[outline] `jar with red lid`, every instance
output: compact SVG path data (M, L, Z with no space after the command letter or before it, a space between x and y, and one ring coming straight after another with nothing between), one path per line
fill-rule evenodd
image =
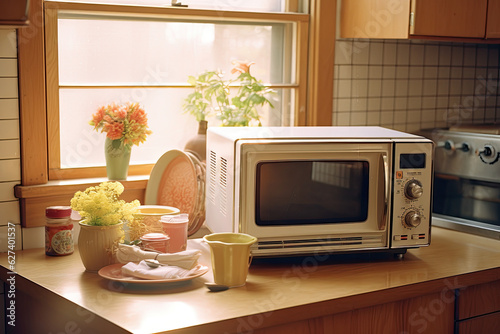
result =
M141 242L144 250L156 251L162 253L169 253L169 242L170 238L166 235L161 233L149 233L140 237Z
M74 251L73 226L71 218L71 207L67 206L52 206L46 208L45 243L45 249L46 255L53 256L71 255Z

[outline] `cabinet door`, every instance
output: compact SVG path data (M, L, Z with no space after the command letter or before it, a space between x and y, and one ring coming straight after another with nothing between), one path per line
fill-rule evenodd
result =
M0 25L16 26L22 26L27 24L28 20L28 0L12 0L8 1L0 1Z
M458 320L461 320L479 316L490 313L500 312L500 280L492 282L468 287L463 290L461 290L458 299Z
M485 37L486 22L487 4L488 0L412 0L412 10L414 23L410 30L410 35L427 36L454 37L481 38Z
M463 334L488 333L498 333L500 326L500 312L489 314L460 322L459 321L458 328L459 328L458 333Z
M488 10L486 28L486 38L500 38L500 0L488 0Z
M408 38L409 26L410 0L341 0L340 33L340 38L381 38L385 39L394 38L404 39Z

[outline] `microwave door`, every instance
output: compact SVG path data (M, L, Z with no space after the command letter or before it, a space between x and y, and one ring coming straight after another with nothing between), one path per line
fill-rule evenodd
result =
M257 167L256 212L256 225L261 226L318 224L332 223L361 222L366 220L368 216L369 200L369 164L365 161L268 161L259 163Z

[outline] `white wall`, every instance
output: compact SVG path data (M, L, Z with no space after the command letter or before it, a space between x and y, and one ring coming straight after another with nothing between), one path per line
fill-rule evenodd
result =
M20 183L21 178L20 161L19 107L18 96L18 73L17 64L16 29L0 29L0 251L4 252L8 250L14 250L8 246L14 246L14 249L22 249L22 239L21 232L19 202L14 195L14 186Z

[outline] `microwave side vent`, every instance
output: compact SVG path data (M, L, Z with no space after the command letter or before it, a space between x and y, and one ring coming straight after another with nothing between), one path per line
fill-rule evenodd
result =
M225 217L227 214L227 201L228 203L227 196L227 173L228 163L227 159L226 159L222 157L220 159L220 179L219 177L220 185L219 183L220 191L220 211Z
M208 188L207 197L210 202L214 205L215 205L216 190L216 186L217 164L217 155L214 151L210 151L209 156L209 173Z

